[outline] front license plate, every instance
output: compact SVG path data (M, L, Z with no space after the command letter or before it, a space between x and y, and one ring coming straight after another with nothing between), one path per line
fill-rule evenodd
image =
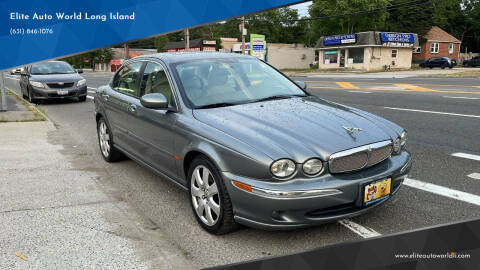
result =
M57 94L60 95L67 95L68 94L68 90L57 90Z
M364 204L367 205L374 203L383 199L384 199L390 195L391 191L391 178L387 178L387 179L378 180L373 182L369 184L364 187Z

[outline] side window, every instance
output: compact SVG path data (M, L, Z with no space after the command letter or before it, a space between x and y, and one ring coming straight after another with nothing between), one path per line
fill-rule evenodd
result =
M143 62L135 62L124 67L118 72L113 81L112 88L117 91L124 94L136 97L139 97L140 93L137 85L137 81L138 75L142 66Z
M173 105L172 91L166 74L163 68L160 64L152 62L148 62L143 73L141 84L141 91L142 95L152 93L160 93L164 95L167 99L169 104Z

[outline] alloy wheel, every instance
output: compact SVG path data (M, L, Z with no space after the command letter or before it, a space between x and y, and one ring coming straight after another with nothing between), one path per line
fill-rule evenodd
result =
M105 156L103 157L108 157L110 153L110 137L108 127L107 127L105 122L103 121L102 120L99 126L99 138L100 146L102 153Z
M220 199L218 191L218 187L213 175L209 169L206 166L200 165L195 168L191 177L191 189L192 203L196 214L203 223L209 226L213 226L218 222L220 215L221 207L220 203Z

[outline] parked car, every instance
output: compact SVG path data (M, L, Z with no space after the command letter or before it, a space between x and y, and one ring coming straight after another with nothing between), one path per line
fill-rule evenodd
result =
M21 74L21 73L23 70L23 68L15 68L17 69L12 69L10 72L11 75L16 75Z
M126 61L116 73L109 84L98 88L95 103L95 116L101 155L108 162L120 160L124 154L188 191L190 203L198 223L207 231L214 234L223 234L236 229L239 224L266 229L285 229L311 226L362 214L383 203L397 192L411 167L411 156L405 148L407 133L403 128L376 115L314 96L306 92L306 83L293 81L269 65L251 56L236 54L191 52L187 53L166 53L137 57Z
M451 69L455 66L456 66L456 61L450 58L446 57L433 57L423 63L420 64L420 67L424 67L425 68L427 67L431 69L435 67L439 67L443 69L447 68L447 67Z
M50 61L40 63L25 67L23 72L21 73L20 84L21 91L23 96L33 103L40 101L38 100L54 99L77 98L82 102L86 100L87 92L87 87L86 80L78 73L83 73L83 71L73 69L67 62L61 61Z
M480 56L476 56L476 57L471 58L473 59L465 60L463 63L464 66L469 67L475 67L480 66Z

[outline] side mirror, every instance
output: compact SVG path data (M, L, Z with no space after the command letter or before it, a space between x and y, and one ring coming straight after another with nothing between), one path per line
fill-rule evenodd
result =
M295 81L295 82L301 89L306 90L307 86L307 84L305 82L301 81Z
M77 69L77 73L83 73L83 69Z
M148 108L153 109L168 109L168 101L166 97L162 94L158 93L152 93L144 95L139 99L141 103L144 107Z

